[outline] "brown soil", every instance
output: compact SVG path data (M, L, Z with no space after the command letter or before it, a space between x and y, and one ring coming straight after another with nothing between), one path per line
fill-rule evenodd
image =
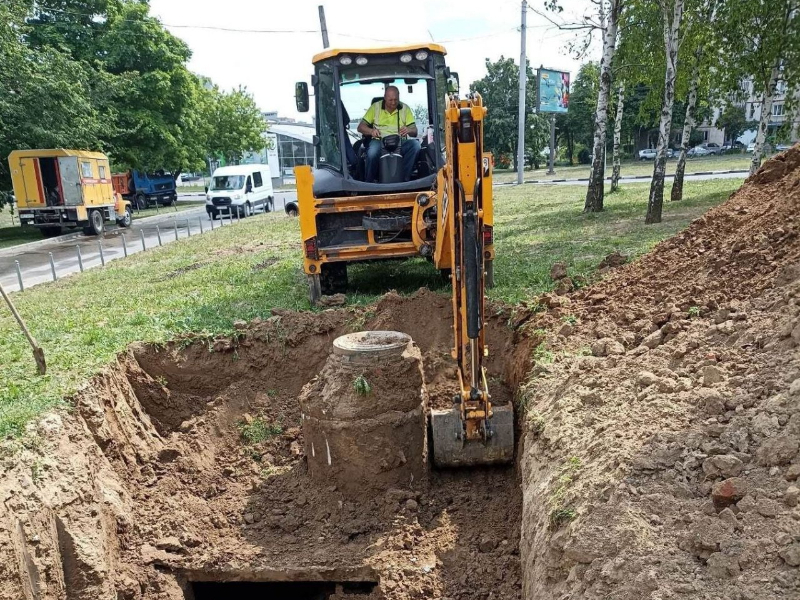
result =
M570 286L509 311L492 307L488 327L490 388L497 403L519 398L517 413L524 429L517 467L432 472L389 490L366 486L358 496L309 478L298 397L325 365L335 336L357 330L397 330L410 334L419 346L430 406L447 406L454 389L450 299L423 290L409 299L390 293L374 307L306 313L278 311L268 320L239 325L237 338L134 348L77 395L72 413L49 415L33 427L26 447L6 456L0 492L0 600L192 600L191 581L339 581L333 598L450 599L696 599L755 600L800 597L800 220L800 146L774 158L726 202L633 264L614 256L602 265L608 276L595 286L569 293ZM544 342L553 362L530 365L527 359ZM409 382L387 378L394 387Z
M78 411L41 430L43 449L23 452L22 461L9 471L4 487L5 510L0 517L0 600L28 597L4 590L39 589L37 598L62 598L66 588L69 600L105 598L164 599L192 598L189 582L195 579L379 581L370 598L470 598L514 599L522 597L519 564L520 499L518 475L514 468L429 473L407 485L386 489L376 485L354 498L330 482L323 485L309 477L303 446L302 422L298 398L304 385L326 364L335 336L360 329L396 329L418 337L426 374L441 390L454 366L449 354L451 313L448 299L423 290L410 299L389 294L374 308L329 310L318 314L285 312L241 328L239 339L133 348L113 371L95 381L77 398ZM491 338L507 351L513 334L499 315L491 324ZM491 364L490 374L510 399L511 382L505 384L499 362ZM394 387L413 384L419 395L419 380L388 377ZM31 470L44 454L51 462Z
M546 313L523 312L515 318L526 328L548 328L547 346L558 357L553 365L537 365L521 396L530 410L521 468L524 474L522 552L526 599L587 598L644 599L689 598L746 600L800 597L800 512L798 505L800 422L800 278L800 146L769 162L731 198L638 261L615 269L601 283L563 299L545 296ZM566 314L578 319L574 326L563 322Z

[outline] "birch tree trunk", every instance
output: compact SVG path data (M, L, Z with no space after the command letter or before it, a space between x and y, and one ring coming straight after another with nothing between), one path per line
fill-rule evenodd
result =
M624 106L624 92L625 86L624 81L621 81L618 89L618 97L617 108L614 131L613 152L613 168L610 192L615 192L618 188L621 167L620 160L621 131Z
M612 79L611 65L616 47L618 24L623 0L603 0L601 6L603 30L603 51L600 66L600 78L595 123L591 174L585 201L584 212L599 212L603 210L604 193L605 153L605 143L609 101Z
M661 222L663 202L663 194L666 164L666 150L668 145L674 102L679 42L679 36L684 0L660 0L664 23L664 40L666 55L665 85L659 127L659 134L656 152L654 171L649 196L647 216L645 222L649 224Z
M671 195L671 201L678 201L682 200L682 196L687 152L691 134L695 126L695 113L700 75L700 64L702 52L698 49L695 55L696 60L691 77L686 109L684 125L682 133L680 153L676 168Z
M755 141L753 156L748 174L753 175L760 168L762 159L764 143L768 127L772 114L772 107L778 80L780 75L779 66L773 67L769 81L762 95L761 110L759 125Z

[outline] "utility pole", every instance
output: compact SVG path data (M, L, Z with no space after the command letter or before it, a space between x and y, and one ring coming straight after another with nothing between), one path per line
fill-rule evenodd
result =
M551 112L550 119L550 146L548 172L547 174L550 175L555 174L554 167L555 149L556 127L556 114Z
M519 110L518 139L517 168L517 183L522 185L523 181L525 139L526 113L525 107L526 103L526 28L527 0L522 0L521 11L521 49L519 69Z
M323 47L328 49L329 45L329 41L324 9L323 5L318 5L320 24L323 42Z

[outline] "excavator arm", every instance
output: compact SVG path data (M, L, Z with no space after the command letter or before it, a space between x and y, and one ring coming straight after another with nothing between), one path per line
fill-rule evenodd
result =
M484 305L487 268L493 258L491 208L491 155L483 152L483 121L487 111L479 94L471 94L465 99L449 98L445 118L446 163L439 173L435 197L437 222L433 259L438 269L450 269L452 286L454 346L453 354L458 364L459 393L453 396L453 409L431 411L434 463L438 466L462 466L507 463L513 460L514 439L512 406L493 407L483 361L488 352L485 342L485 310Z

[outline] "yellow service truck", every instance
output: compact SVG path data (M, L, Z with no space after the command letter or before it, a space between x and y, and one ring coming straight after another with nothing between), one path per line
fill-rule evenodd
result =
M82 227L86 235L102 235L106 222L116 222L122 227L130 227L132 219L131 203L124 200L113 190L108 156L98 152L58 149L40 150L16 150L9 155L9 164L18 213L22 224L39 228L45 237L60 235L64 227Z

